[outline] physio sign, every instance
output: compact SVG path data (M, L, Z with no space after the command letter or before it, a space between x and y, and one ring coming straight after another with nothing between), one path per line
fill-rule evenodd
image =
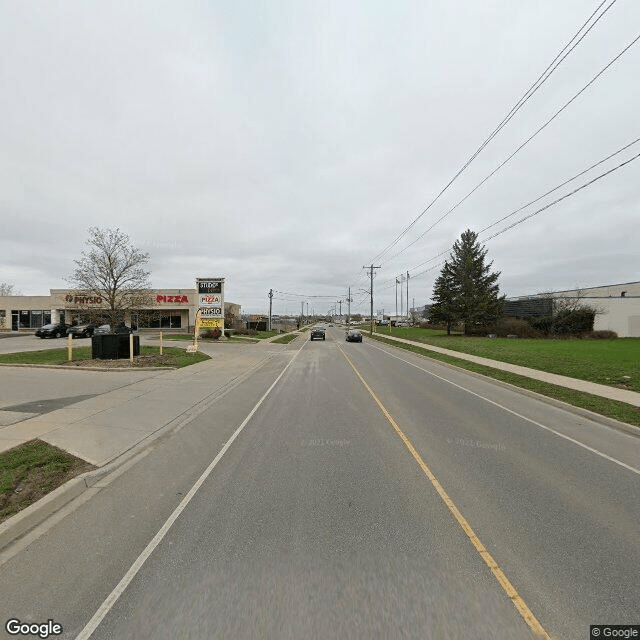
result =
M201 318L222 317L223 315L222 311L222 307L202 307L199 309Z
M198 310L196 318L196 330L198 333L200 329L219 329L224 333L224 278L213 277L209 278L196 278L196 287L198 294Z

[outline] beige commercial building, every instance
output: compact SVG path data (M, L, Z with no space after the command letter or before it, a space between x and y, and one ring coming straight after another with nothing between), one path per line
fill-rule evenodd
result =
M516 299L529 299L543 297L549 297L572 300L580 299L597 310L594 325L594 330L608 330L615 331L619 337L640 337L640 282L626 283L537 294L536 296L524 296Z
M33 332L39 327L49 323L62 321L70 324L75 321L81 323L89 311L96 311L99 316L99 309L106 308L102 298L93 296L79 296L75 291L63 289L51 289L49 296L0 296L0 330L7 331ZM154 305L140 310L140 313L132 312L125 315L125 323L137 326L139 330L163 329L169 331L188 331L194 327L198 301L198 296L195 289L153 289ZM241 305L225 301L225 312L240 320ZM144 313L153 310L152 314Z

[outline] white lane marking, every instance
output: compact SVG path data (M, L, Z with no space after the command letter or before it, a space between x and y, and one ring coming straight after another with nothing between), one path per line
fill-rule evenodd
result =
M104 618L142 567L144 563L163 539L173 524L184 510L199 489L206 480L225 453L253 416L261 405L286 372L302 349L302 346L294 355L286 366L224 445L211 463L198 479L150 542L134 562L122 579L108 596L76 638L76 640L88 640Z
M471 394L509 413L533 424L583 448L628 470L639 475L640 475L640 470L587 445L552 428L538 422L490 399L453 382L428 370L387 351L369 342L370 346L379 350L388 355L443 381Z

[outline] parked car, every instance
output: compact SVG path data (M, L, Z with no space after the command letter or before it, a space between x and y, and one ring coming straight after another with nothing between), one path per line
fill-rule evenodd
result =
M324 327L314 327L311 329L310 336L310 340L319 339L325 340L325 331Z
M104 324L97 327L94 331L94 335L101 335L108 334L112 333L111 326L110 324ZM123 323L116 326L116 329L113 333L121 334L120 333L128 334L133 332L132 328L128 326Z
M73 339L74 338L84 338L91 337L97 327L97 325L90 323L87 324L70 326L67 330L67 335L71 335Z
M44 325L36 330L35 336L39 337L43 339L47 337L59 338L65 336L67 331L67 326L63 323L52 323Z
M346 341L351 342L362 342L363 337L361 332L357 329L352 329L347 332L346 337Z
M110 334L111 332L111 326L108 324L103 324L95 328L93 336L94 335L99 335Z

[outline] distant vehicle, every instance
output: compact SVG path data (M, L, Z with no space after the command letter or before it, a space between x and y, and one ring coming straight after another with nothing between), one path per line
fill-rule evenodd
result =
M53 323L44 325L36 330L35 336L39 337L43 339L47 337L59 338L66 335L67 327L64 323Z
M312 328L310 334L310 340L319 339L325 340L326 339L325 334L325 328L323 327L318 326Z
M351 342L362 342L363 337L361 331L357 329L352 329L347 332L346 337L346 341Z
M101 335L108 334L112 333L111 324L104 324L94 329L94 335ZM121 333L128 334L133 332L132 328L122 323L116 327L116 331L114 333Z
M396 327L407 327L411 326L409 322L403 321L398 321L400 322L396 322Z
M71 326L67 330L67 335L71 335L73 339L74 338L84 338L91 337L97 327L97 325L91 323L80 325Z
M377 323L379 327L380 326L387 326L390 324L389 320L382 320Z

